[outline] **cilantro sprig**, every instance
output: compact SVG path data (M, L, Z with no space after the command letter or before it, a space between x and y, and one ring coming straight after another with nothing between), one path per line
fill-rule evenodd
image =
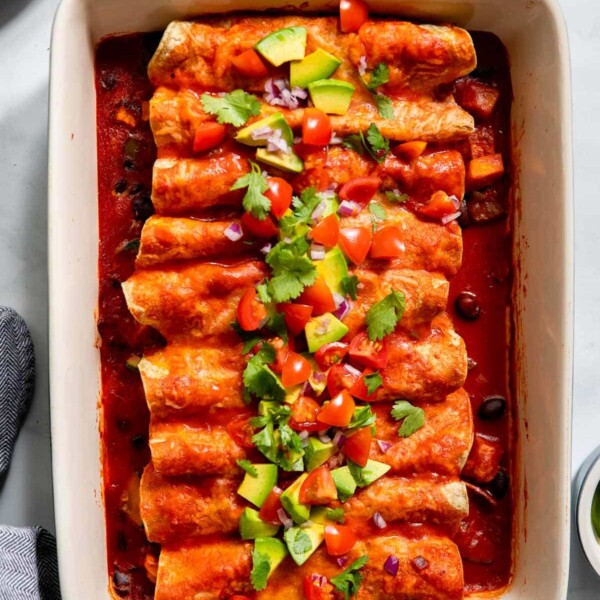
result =
M308 248L308 244L304 238L300 238L292 243L280 242L267 254L266 261L272 269L272 276L268 284L269 294L276 303L286 302L296 298L301 294L305 287L312 285L316 281L317 273L315 266L305 254Z
M224 124L230 124L236 127L240 127L246 123L250 117L258 115L260 112L261 105L256 96L247 93L240 88L222 96L214 96L204 93L201 98L204 111L209 114L216 115L219 123Z
M276 354L275 348L271 344L264 342L258 352L249 360L243 373L243 380L245 388L245 395L252 394L262 399L271 399L281 401L285 398L285 391L278 378L268 365L274 362Z
M373 71L371 71L369 79L367 81L363 80L365 84L369 90L373 90L376 88L389 82L390 77L390 73L389 68L384 62L379 62Z
M240 189L248 188L242 202L244 209L260 220L265 220L271 208L271 200L265 196L264 192L268 190L269 186L266 178L257 164L252 161L249 161L251 168L250 172L237 179L230 189L232 191Z
M366 385L368 395L371 395L375 393L379 387L383 386L383 381L381 376L378 371L373 373L365 376L364 379L365 387Z
M397 324L402 317L405 309L405 297L403 293L394 290L389 294L370 308L365 317L369 339L372 341L381 340L395 330Z
M281 219L279 224L282 231L287 235L293 235L299 225L303 225L311 223L312 213L323 199L321 195L312 186L302 191L300 196L293 196L292 203L293 210L292 214L286 215Z
M333 509L327 509L325 515L328 520L334 521L341 524L345 524L345 510L341 507Z
M363 580L363 575L359 572L368 562L368 556L364 555L354 561L354 562L337 576L331 578L331 582L338 590L344 594L344 599L349 600L349 598L357 593Z
M376 202L369 202L369 211L371 215L373 231L375 231L380 223L380 222L385 221L387 217L386 212L383 206Z
M425 412L422 408L413 406L410 402L403 400L397 400L394 404L391 410L391 415L396 421L403 420L403 421L398 431L398 435L405 438L410 436L424 426L426 418Z
M356 407L351 420L350 424L348 426L349 429L361 428L369 426L375 424L376 418L369 404ZM366 377L365 380L366 383Z
M270 564L269 557L253 549L252 556L252 560L253 566L250 574L251 582L255 590L259 591L264 590L267 586L267 581L270 571Z
M368 128L365 136L362 131L357 134L353 134L346 137L343 141L343 146L355 151L364 157L365 152L369 154L377 163L382 163L385 159L389 151L389 142L381 133L377 126L372 122Z
M381 93L373 94L373 99L377 108L379 116L385 119L393 119L395 115L394 113L393 106L391 99L387 96Z
M257 478L258 476L258 472L256 468L249 460L245 459L236 460L237 465L241 468L252 477Z
M402 193L398 190L388 190L384 192L387 200L393 203L403 204L408 200L408 196L406 193Z

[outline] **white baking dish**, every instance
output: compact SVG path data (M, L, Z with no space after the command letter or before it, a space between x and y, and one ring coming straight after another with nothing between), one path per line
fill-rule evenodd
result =
M573 266L570 78L566 30L555 0L371 0L369 5L380 12L438 21L452 21L468 28L495 31L510 52L514 90L513 122L517 202L515 218L515 254L518 266L515 279L516 381L519 470L514 581L504 598L558 600L566 596L569 555L569 516ZM58 11L52 35L50 114L49 235L51 393L55 506L63 600L103 600L109 597L105 552L105 537L100 466L99 411L99 358L96 346L95 312L97 301L97 208L96 123L93 59L96 42L108 33L156 30L165 26L171 19L235 9L258 9L292 4L286 0L63 0ZM329 5L323 0L313 0L309 5L318 9Z

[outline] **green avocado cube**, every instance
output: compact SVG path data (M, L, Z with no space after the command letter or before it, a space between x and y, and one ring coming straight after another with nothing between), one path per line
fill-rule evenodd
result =
M307 471L309 472L322 465L332 456L335 454L338 449L336 445L331 442L326 443L322 442L317 438L309 437L307 445L305 449L305 466Z
M273 537L266 537L262 538L256 538L254 546L253 557L253 564L257 557L267 560L269 565L269 572L267 578L271 576L271 575L284 560L288 554L285 544L280 539Z
M269 116L253 123L239 130L235 137L236 141L246 145L255 147L262 146L267 146L267 141L266 137L261 137L256 140L253 136L253 132L267 127L273 131L280 130L282 139L291 147L293 144L293 133L283 114L279 111Z
M269 62L276 67L286 62L294 60L301 60L305 56L307 32L306 27L297 26L280 29L268 35L262 39L255 45L255 49Z
M259 538L260 537L270 537L276 535L279 529L278 526L267 523L260 519L259 513L254 509L247 507L244 510L240 518L240 532L242 539L246 540Z
M355 89L353 85L344 81L332 79L323 79L309 84L308 88L311 99L315 107L329 114L344 115L348 110Z
M322 49L318 48L316 51L306 56L302 60L290 62L290 86L293 87L297 86L305 89L310 83L330 77L337 69L341 64L341 60Z
M361 467L350 461L348 467L354 479L359 487L366 487L387 473L391 469L390 465L382 463L381 462L369 459L365 467Z
M331 474L339 494L339 499L344 502L356 492L357 484L348 466L344 466L333 470L332 469Z
M344 295L342 284L342 280L348 276L348 268L346 260L343 254L339 248L333 248L326 253L323 260L315 262L317 273L322 276L325 281L332 292Z
M324 531L325 529L323 525L318 523L313 523L308 527L292 527L284 533L284 538L290 555L296 564L300 566L305 563L308 559L317 549L323 541L325 536Z
M283 492L280 498L283 507L297 524L301 524L308 520L310 515L310 505L302 504L299 499L300 491L302 485L308 476L307 472L303 474Z
M266 148L258 148L256 154L256 158L258 161L281 170L294 173L301 173L304 168L304 164L301 158L296 155L293 151L286 153L282 151L269 152Z
M328 343L335 342L344 337L349 331L348 327L344 324L331 313L325 313L322 315L310 319L305 328L305 332L309 351L312 353L316 352L319 348Z
M247 471L242 482L238 489L238 494L259 508L261 507L270 492L277 483L277 465L268 463L270 464L253 464L252 466L257 472L256 478Z

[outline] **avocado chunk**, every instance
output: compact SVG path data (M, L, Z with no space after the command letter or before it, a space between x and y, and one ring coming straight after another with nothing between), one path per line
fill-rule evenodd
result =
M270 492L277 483L277 465L273 464L253 464L254 469L258 472L256 478L247 472L241 484L238 489L238 494L259 508L261 507Z
M344 337L349 331L347 326L345 325L331 313L325 313L325 314L312 318L305 327L305 332L309 351L312 353L316 352L320 347L328 343L335 342Z
M246 145L256 147L263 146L267 146L267 142L266 138L254 139L253 132L267 127L273 130L280 130L282 139L291 147L293 144L293 133L283 114L279 111L265 118L251 124L238 131L235 137L236 141Z
M348 466L344 466L330 471L337 489L340 501L344 502L356 492L357 484Z
M286 394L284 399L284 403L290 405L294 404L301 394L301 393L304 386L305 385L302 384L286 388Z
M269 62L274 66L279 66L284 63L290 61L303 59L305 55L307 32L306 27L296 26L294 27L282 28L268 35L262 39L255 45L255 49Z
M308 87L311 99L315 107L329 114L334 114L343 115L347 112L355 87L351 84L344 81L332 79L323 79L309 84Z
M306 56L302 60L290 62L290 87L298 86L305 89L310 83L320 80L326 79L332 75L341 64L341 60L320 48Z
M326 386L327 380L326 373L322 372L312 357L312 356L307 354L305 357L308 359L312 367L312 371L310 375L308 380L310 385L318 397L324 390Z
M339 248L333 248L326 253L324 259L315 263L317 273L322 276L332 292L344 295L344 291L342 287L342 280L348 276L348 268L346 260L342 252Z
M277 168L284 171L295 173L301 173L304 168L304 164L301 158L296 155L293 151L288 154L282 151L270 152L265 148L257 148L256 159L260 162Z
M308 474L304 473L292 484L283 492L280 498L282 505L289 515L291 516L295 523L300 524L308 520L310 515L310 506L305 504L300 503L299 497L300 493L300 488L308 476Z
M369 459L365 467L361 467L349 461L348 467L356 483L360 487L366 487L381 477L389 471L391 467L389 465Z
M276 535L279 529L278 526L269 524L260 519L259 513L255 509L249 508L245 508L240 519L240 532L242 539L246 540L259 538L260 537L270 537Z
M335 454L338 449L336 445L331 442L327 443L323 443L317 438L310 437L308 440L308 444L305 449L305 469L309 472L322 465L332 456Z
M256 564L266 560L269 566L269 572L266 579L273 573L286 557L288 553L285 545L280 539L273 537L266 537L262 538L256 538L252 555L253 563L254 567Z
M308 527L292 527L284 533L284 538L290 555L296 564L300 566L305 563L308 559L317 549L323 541L325 536L324 531L325 529L323 525L318 523L313 523Z

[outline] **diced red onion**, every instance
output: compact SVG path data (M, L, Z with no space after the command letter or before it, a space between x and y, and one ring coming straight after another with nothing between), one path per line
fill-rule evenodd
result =
M269 321L269 316L266 316L261 320L259 324L258 329L261 329L266 326L266 325Z
M348 560L348 557L344 556L343 556L336 558L336 561L338 565L338 566L343 567L347 564Z
M269 242L265 244L260 248L260 252L266 255L267 254L271 251L272 247L272 244Z
M338 319L343 320L349 312L351 308L351 303L347 299L343 298L342 302L340 304L334 313L333 313Z
M456 210L459 210L461 206L461 203L459 199L454 195L450 195L449 197L453 204Z
M331 469L336 468L340 466L344 463L345 457L343 454L339 453L340 454L335 455L329 460L328 464Z
M319 435L318 437L320 441L324 444L327 444L331 442L331 437L325 434L326 435Z
M241 225L238 223L233 223L228 226L224 232L225 237L234 242L240 240L243 236L243 231Z
M336 308L339 308L342 303L345 299L343 295L334 292L332 295L335 303Z
M442 224L447 224L457 219L461 216L461 210L446 216L441 219Z
M361 77L365 75L367 70L368 65L367 64L367 59L364 55L360 57L357 67L359 73Z
M305 528L309 528L314 525L314 522L309 519L301 524L300 523L300 527L304 529Z
M307 99L307 91L297 86L290 90L288 80L282 79L278 79L274 80L271 78L265 82L265 93L264 98L266 102L273 106L281 106L292 110L298 108L301 100Z
M314 371L312 374L312 377L316 383L322 383L326 378L326 374L318 371Z
M322 430L318 430L317 433L318 436L326 435L328 431L328 429L324 429Z
M262 127L252 130L250 135L253 140L266 140L273 133L273 129L268 126L262 126Z
M332 132L332 135L329 142L330 145L335 145L340 144L343 142L343 138L339 136L337 136L335 132Z
M310 256L312 260L319 261L325 258L326 251L323 245L312 243L310 249Z
M317 221L323 214L327 208L327 204L323 199L316 207L313 212L311 216L312 221Z
M352 375L359 377L361 376L361 371L360 371L354 367L348 364L345 364L344 367L345 370Z
M377 440L377 443L380 449L383 453L387 453L387 452L393 445L392 443L382 440Z
M283 508L279 508L277 512L277 515L282 524L286 530L293 526L293 521L287 514Z
M293 144L295 145L298 144L302 142L302 137L300 136L294 136L293 140Z
M311 434L307 431L305 430L303 431L302 431L298 434L300 439L302 440L306 440L309 436Z
M375 526L379 529L384 529L387 527L387 523L380 513L376 511L373 515L373 521Z
M267 139L267 151L271 152L275 152L280 151L289 154L291 151L291 149L286 141L282 137L282 133L281 129L274 129Z
M340 204L337 212L342 216L349 217L354 216L360 213L362 209L361 205L356 202L347 200L343 200Z
M291 91L292 94L297 98L302 99L306 99L308 95L308 92L304 89L298 86L294 86Z
M346 439L341 430L338 430L334 436L333 441L333 442L336 446L341 447L345 443Z
M393 576L396 576L399 566L399 560L395 555L391 555L385 560L384 567L387 572Z
M311 582L317 585L317 587L324 587L327 583L327 579L325 576L318 574L315 573L311 574Z
M424 570L425 569L429 566L429 561L423 557L422 556L418 556L412 560L412 564L420 571Z

